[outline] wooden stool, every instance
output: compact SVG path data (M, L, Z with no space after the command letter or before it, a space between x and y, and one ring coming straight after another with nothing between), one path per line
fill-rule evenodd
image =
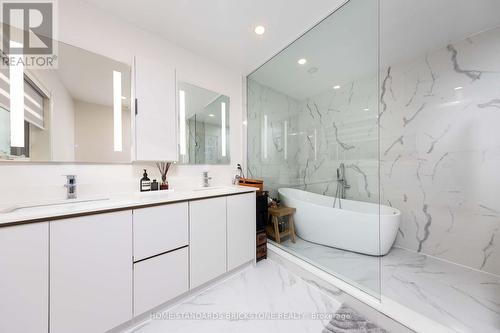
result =
M281 239L284 237L289 236L294 244L296 239L294 224L293 215L296 211L296 208L282 207L273 208L269 208L268 211L269 216L271 216L272 220L272 225L267 225L266 229L268 233L278 244L281 243ZM287 229L280 233L278 223L279 225L279 218L284 217L289 215L288 225Z

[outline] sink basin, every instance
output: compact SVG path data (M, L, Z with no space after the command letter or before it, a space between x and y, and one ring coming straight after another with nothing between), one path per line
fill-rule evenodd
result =
M48 202L44 203L28 204L9 207L0 211L0 213L6 214L7 213L11 213L22 210L26 209L51 207L65 205L84 203L98 202L103 201L109 200L109 198L99 198L97 199L69 199L64 201Z

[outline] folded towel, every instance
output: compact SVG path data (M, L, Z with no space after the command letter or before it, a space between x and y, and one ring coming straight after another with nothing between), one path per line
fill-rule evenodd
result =
M387 331L379 327L362 316L360 315L351 308L344 304L343 304L339 310L334 314L333 318L326 326L323 331L323 333L388 333Z

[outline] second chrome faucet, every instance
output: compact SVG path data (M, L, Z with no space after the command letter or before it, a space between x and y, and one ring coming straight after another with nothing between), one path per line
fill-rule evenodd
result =
M67 191L67 199L76 199L77 197L77 193L76 176L74 175L66 175L66 183L64 186L66 187Z
M212 178L213 177L209 177L208 171L204 171L206 172L203 172L203 187L210 187L210 183L209 182Z

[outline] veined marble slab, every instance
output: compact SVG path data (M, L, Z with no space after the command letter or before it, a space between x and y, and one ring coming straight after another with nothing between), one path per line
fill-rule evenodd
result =
M328 271L333 271L340 278L356 286L376 298L380 298L380 258L372 256L362 255L356 253L319 245L297 238L295 244L288 240L282 242L281 246L285 249L293 251L292 253L313 264Z
M340 278L356 285L369 292L370 288L374 288L371 293L376 295L379 291L378 285L381 284L380 296L382 300L390 299L433 320L460 332L478 332L491 333L500 331L500 276L471 269L432 257L399 248L393 248L387 256L379 258L354 253L311 243L298 238L295 244L288 240L280 244L284 248L306 258ZM380 259L381 270L377 267Z
M248 169L252 176L264 180L272 195L276 195L279 187L294 187L321 194L333 196L336 192L336 170L342 162L346 167L346 179L351 188L346 191L347 199L378 203L395 207L403 213L396 245L495 274L500 274L500 176L500 133L498 129L500 122L500 28L495 28L419 55L405 63L394 64L364 78L351 78L356 81L342 83L339 89L325 88L324 92L303 100L298 100L253 80L248 81Z
M180 333L203 332L253 333L257 332L282 333L321 333L329 320L307 319L310 314L322 313L332 315L341 307L342 303L336 299L334 293L304 279L292 273L272 260L265 260L258 263L256 267L250 267L227 280L173 307L157 313L147 322L127 332L144 333L176 332ZM250 319L242 320L181 320L163 319L178 315L183 316L190 315L202 317L217 314L232 314L230 313L251 314L272 314L277 315L291 313L299 314L305 318L289 320L278 319L268 320L254 320ZM396 327L400 325L385 317L385 321L375 319L376 325ZM357 307L356 312L365 315Z
M251 319L232 320L228 319L213 320L163 319L173 315L192 315L206 318L210 316L232 314L266 314L283 315L293 313L307 316L313 313L334 313L340 308L341 303L322 292L317 288L305 282L282 267L270 260L261 261L256 267L250 267L239 274L220 284L170 309L158 313L145 325L133 331L134 333L185 332L237 332L241 333L268 332L298 333L309 332L320 333L329 320L298 319L294 320L285 320L277 318L273 320Z

